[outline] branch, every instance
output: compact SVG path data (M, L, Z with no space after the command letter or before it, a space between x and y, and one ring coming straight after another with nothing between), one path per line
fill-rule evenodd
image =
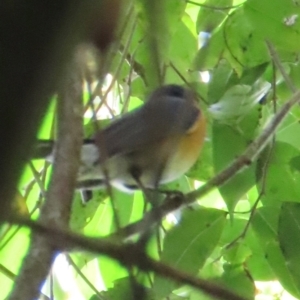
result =
M58 97L58 139L56 152L53 169L53 175L46 195L46 199L41 211L40 218L40 222L49 226L53 226L65 228L68 226L70 210L72 202L76 179L77 170L79 166L79 158L83 135L81 118L82 114L82 80L76 63L73 64L69 71L69 78L65 83L62 91ZM43 236L33 233L28 254L25 259L22 266L9 299L37 299L40 293L40 289L48 273L56 254L52 244L48 242L48 237Z
M232 292L209 281L190 275L187 273L174 268L164 263L156 261L145 254L143 247L140 247L139 243L131 244L121 244L113 239L103 238L96 238L86 237L69 231L56 228L52 228L46 225L35 222L29 219L23 219L22 218L11 220L20 225L26 226L41 234L47 238L48 243L52 243L53 249L64 251L79 250L89 251L98 254L102 254L112 258L118 261L126 267L131 267L136 266L141 270L147 272L152 272L179 283L184 283L219 299L226 300L245 300L247 299Z
M297 89L291 79L286 72L283 65L282 64L274 47L271 42L267 41L266 42L267 46L272 59L276 66L279 70L283 78L286 83L287 86L293 94L294 93L298 90Z

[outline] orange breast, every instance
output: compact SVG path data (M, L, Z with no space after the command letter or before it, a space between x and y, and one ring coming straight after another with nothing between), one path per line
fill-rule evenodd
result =
M180 143L179 149L180 155L183 159L184 160L193 161L192 164L196 161L198 157L204 141L206 132L206 122L204 117L203 114L200 114L197 120L182 139Z
M200 113L195 123L181 139L177 149L172 156L169 161L166 169L163 176L163 182L168 182L173 180L179 177L189 170L196 161L199 155L205 138L206 128L206 122L204 116Z

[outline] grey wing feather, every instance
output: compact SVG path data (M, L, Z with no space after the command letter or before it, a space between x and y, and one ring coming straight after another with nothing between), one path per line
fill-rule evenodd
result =
M192 104L187 104L185 99L177 97L171 97L165 96L155 101L149 102L140 108L126 115L113 123L95 136L96 143L100 143L102 140L105 144L105 148L109 157L121 153L125 153L137 150L158 141L163 140L171 135L180 135L187 131L194 123L199 113L199 109Z

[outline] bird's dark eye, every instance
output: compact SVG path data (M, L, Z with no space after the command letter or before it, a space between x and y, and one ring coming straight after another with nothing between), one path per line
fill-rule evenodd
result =
M184 97L185 91L186 90L182 87L177 85L170 85L168 88L167 94L170 96L179 97Z

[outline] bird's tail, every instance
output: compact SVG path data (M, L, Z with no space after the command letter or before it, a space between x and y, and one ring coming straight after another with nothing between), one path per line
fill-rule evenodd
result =
M52 160L53 154L54 154L55 140L47 139L38 139L34 147L31 155L31 159L43 159ZM83 145L85 145L94 144L94 140L92 139L84 139L83 141Z
M76 189L82 191L83 202L86 202L91 196L89 195L92 190L102 188L106 186L106 182L101 173L101 168L97 167L97 163L99 160L99 154L96 146L94 140L90 139L84 139L81 151L80 165L77 178ZM55 149L55 140L41 140L37 140L32 152L31 159L44 159L52 163L54 159Z

